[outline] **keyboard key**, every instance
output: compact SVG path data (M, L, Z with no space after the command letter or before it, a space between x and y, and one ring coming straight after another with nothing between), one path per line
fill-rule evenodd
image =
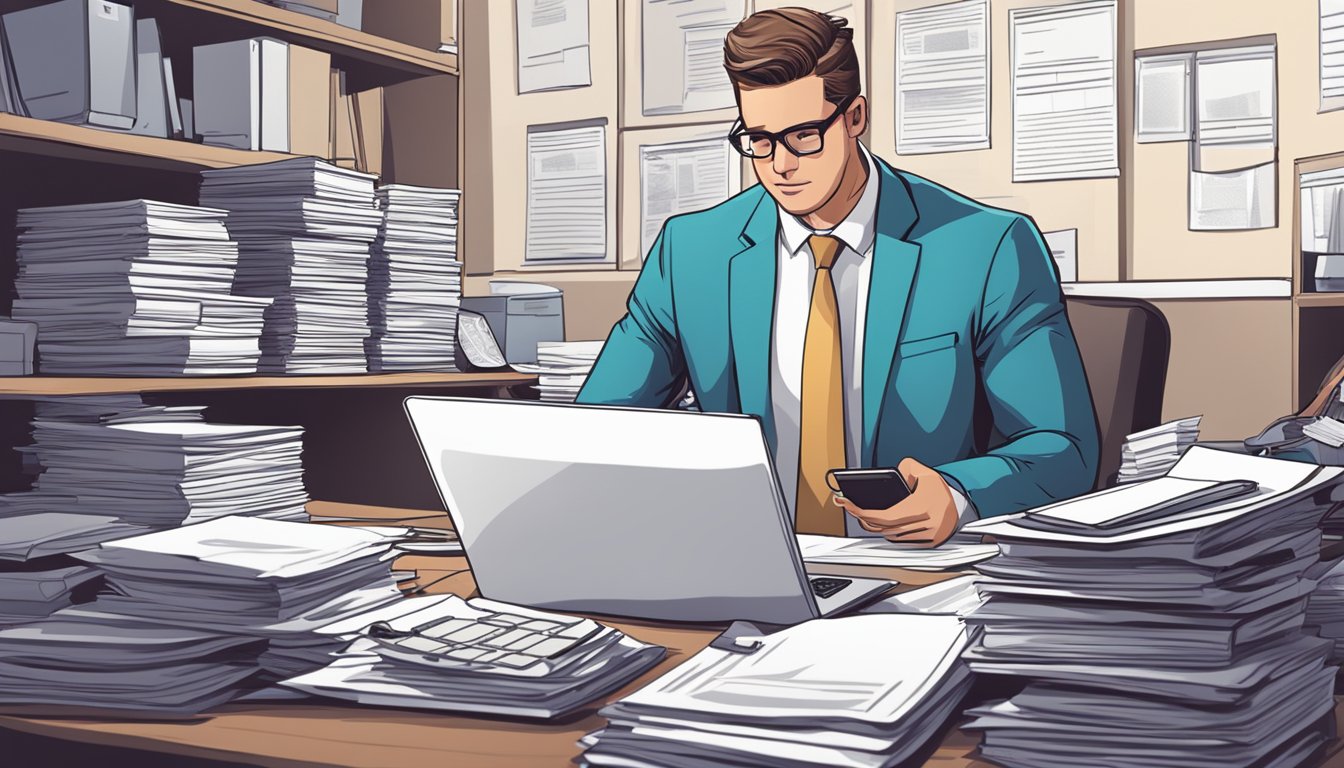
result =
M542 620L533 620L520 626L523 629L540 632L548 632L562 629L564 625L554 622Z
M470 624L450 633L439 635L441 639L455 643L464 644L482 641L489 637L504 632L499 628L477 623Z
M524 669L540 662L538 658L531 656L519 654L511 654L500 658L494 662L495 664L516 669Z
M448 647L445 643L421 636L412 636L396 641L396 645L409 650L429 654L434 654Z
M516 640L506 647L508 650L518 652L526 651L546 639L546 635L533 633L529 633L520 639Z
M466 619L450 619L437 624L419 627L416 631L423 636L441 638L468 627L478 626L477 623Z
M528 655L543 657L548 657L562 653L575 645L574 641L563 638L549 638L528 649Z
M497 649L512 649L512 644L524 639L537 636L527 630L517 629L510 629L484 642L484 644Z

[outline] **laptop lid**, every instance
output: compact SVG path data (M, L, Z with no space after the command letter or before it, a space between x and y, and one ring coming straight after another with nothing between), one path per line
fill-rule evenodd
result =
M749 416L460 398L409 397L405 407L438 488L460 536L481 594L492 599L545 609L675 621L718 622L741 619L788 625L819 616L759 423Z

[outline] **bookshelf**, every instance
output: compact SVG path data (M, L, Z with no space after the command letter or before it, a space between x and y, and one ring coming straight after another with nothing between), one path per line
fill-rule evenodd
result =
M149 404L209 405L208 419L222 423L302 425L306 431L304 461L310 494L314 499L417 508L441 508L401 406L405 397L416 394L451 394L478 397L524 396L537 377L513 373L467 373L401 372L352 375L271 375L151 378L41 375L0 379L0 491L23 490L28 482L11 447L28 443L33 398L140 393ZM193 46L266 35L332 54L332 66L345 72L350 91L384 88L382 181L460 188L457 118L459 76L458 55L421 47L251 0L120 0L135 7L137 16L158 19L166 55L174 59L179 95L189 96ZM15 213L22 208L144 198L191 205L198 204L199 171L273 162L293 155L241 150L0 114L0 166L7 170L0 182L0 315L8 315L17 271ZM0 0L0 13L42 4L48 0ZM367 3L371 12L397 13L395 3Z

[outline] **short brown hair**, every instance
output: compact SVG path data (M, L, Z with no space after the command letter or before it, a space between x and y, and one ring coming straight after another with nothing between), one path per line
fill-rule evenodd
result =
M724 48L724 66L736 89L780 85L815 74L824 79L826 100L837 104L860 93L860 70L853 42L853 29L848 27L845 19L802 8L791 7L757 12L740 22L726 37Z

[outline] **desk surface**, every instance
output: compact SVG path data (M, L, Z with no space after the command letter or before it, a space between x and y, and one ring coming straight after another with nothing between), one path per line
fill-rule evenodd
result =
M354 768L442 768L449 766L504 768L566 765L581 752L576 740L604 723L595 713L601 702L562 722L527 722L395 709L302 703L227 706L202 719L185 722L135 722L99 719L52 719L0 713L0 726L36 735L96 744L242 762L280 768L335 766ZM607 701L628 694L706 646L717 631L703 628L674 628L634 622L609 622L632 636L670 649L665 661ZM436 582L427 592L469 595L476 589L463 557L405 556L397 567L418 569L420 584ZM924 764L941 768L992 768L991 764L973 758L978 736L951 727ZM862 569L865 574L897 579L908 589L957 575L882 569ZM1337 740L1321 768L1344 768L1344 755ZM323 504L325 514L356 512L357 507ZM369 510L384 525L390 517L386 510ZM1344 734L1344 707L1336 707L1337 723ZM817 572L836 573L835 568Z

